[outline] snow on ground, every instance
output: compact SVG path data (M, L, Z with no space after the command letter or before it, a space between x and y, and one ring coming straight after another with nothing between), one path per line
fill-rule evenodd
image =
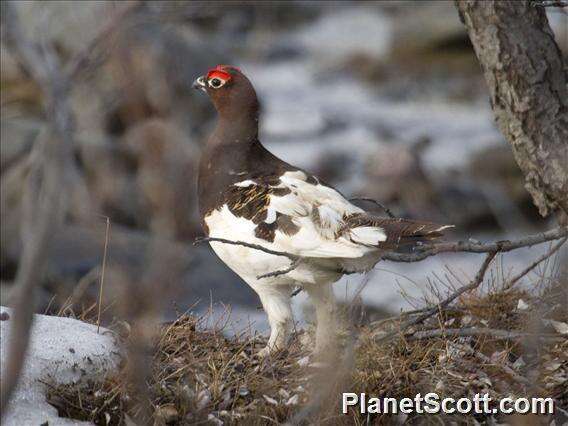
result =
M339 61L351 55L364 55L376 59L383 58L390 48L392 33L390 26L391 22L376 10L370 10L366 8L356 8L352 9L339 9L323 16L314 23L310 23L304 28L298 30L294 37L301 46L305 47L311 56L330 62Z
M345 76L320 75L317 66L298 61L270 64L244 64L243 68L254 82L262 101L263 111L261 138L268 148L294 162L294 144L310 159L320 158L326 152L349 152L363 158L381 142L379 133L391 134L391 138L401 143L415 143L419 138L428 137L432 142L425 152L423 159L426 168L433 172L463 168L474 153L500 143L502 138L496 128L487 102L475 102L463 104L424 99L401 101L379 97L371 86ZM360 139L357 149L353 149L350 138L345 138L342 146L323 143L321 139L341 140L344 134L350 135L355 132L364 133L365 137ZM326 125L331 127L327 133L322 132Z
M121 357L121 352L109 330L102 328L98 334L96 326L69 318L35 315L30 342L20 382L13 396L9 407L2 419L2 426L41 425L41 424L60 425L90 424L58 417L56 409L46 402L46 385L41 382L56 384L79 383L98 378L117 370ZM12 308L0 307L3 318L6 312L10 318L0 321L0 329L1 367L4 372L7 351L11 341L10 330L13 314Z

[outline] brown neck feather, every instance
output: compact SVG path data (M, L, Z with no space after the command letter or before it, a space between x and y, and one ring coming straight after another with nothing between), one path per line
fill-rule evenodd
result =
M258 140L258 117L250 117L245 120L231 120L221 116L218 124L207 144L201 156L198 181L198 193L200 214L202 218L210 212L224 204L224 195L227 188L237 182L256 177L276 174L280 175L286 171L295 169L269 152Z

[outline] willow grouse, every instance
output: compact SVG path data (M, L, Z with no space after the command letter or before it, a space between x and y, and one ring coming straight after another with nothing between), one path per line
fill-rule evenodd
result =
M292 325L291 292L297 285L306 290L314 304L317 322L316 335L316 352L324 352L333 340L336 325L334 315L334 300L331 285L346 273L369 271L379 261L383 252L396 250L399 246L437 238L446 227L429 223L374 216L351 203L339 192L305 171L289 164L269 152L258 139L259 104L253 85L237 67L220 65L195 80L194 87L208 94L219 115L218 123L205 148L200 163L198 182L199 209L205 233L210 237L256 244L271 250L290 253L300 259L296 267L288 273L266 277L261 275L290 268L291 259L240 245L210 242L212 249L225 263L256 291L268 316L271 332L267 345L259 354L263 356L285 347Z

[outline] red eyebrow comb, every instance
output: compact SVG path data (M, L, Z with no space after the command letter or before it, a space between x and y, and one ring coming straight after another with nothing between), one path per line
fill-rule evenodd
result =
M214 77L218 77L223 79L227 81L231 79L232 77L230 73L228 71L229 69L233 69L240 72L239 68L227 65L218 65L214 68L209 70L207 74L207 79L213 78Z

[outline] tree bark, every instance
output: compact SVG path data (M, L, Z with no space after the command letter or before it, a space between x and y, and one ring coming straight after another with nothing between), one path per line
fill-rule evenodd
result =
M475 0L455 0L462 21L466 27L489 88L491 103L498 127L512 148L515 160L525 176L526 186L541 214L545 216L558 209L568 215L568 99L567 78L561 53L556 43L545 13L544 8L526 0L495 1Z

